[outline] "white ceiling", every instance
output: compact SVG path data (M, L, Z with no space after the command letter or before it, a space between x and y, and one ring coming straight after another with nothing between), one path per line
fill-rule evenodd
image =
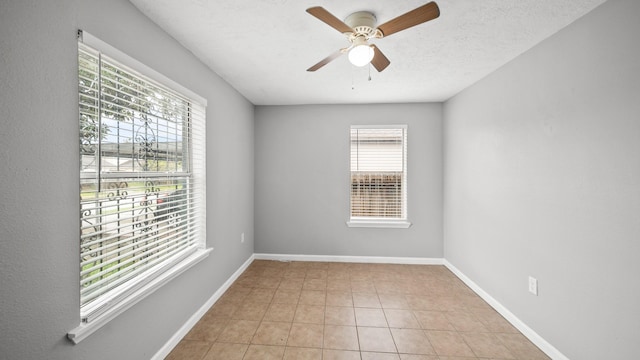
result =
M139 9L229 83L255 105L421 102L438 102L446 100L516 57L593 9L606 0L437 0L441 13L439 18L381 39L372 40L392 62L381 74L371 67L371 81L367 80L370 67L354 68L344 55L314 73L305 70L341 47L347 46L348 42L342 34L304 11L309 7L322 6L341 20L355 11L367 10L374 13L380 24L426 3L429 0L408 0L402 1L378 0L129 0Z

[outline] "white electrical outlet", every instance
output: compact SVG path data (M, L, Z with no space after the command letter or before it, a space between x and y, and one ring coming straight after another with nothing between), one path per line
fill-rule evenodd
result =
M538 294L538 283L536 278L529 276L528 286L530 294L531 293L537 296Z
M245 241L245 234L243 233L241 233L241 243L244 243Z

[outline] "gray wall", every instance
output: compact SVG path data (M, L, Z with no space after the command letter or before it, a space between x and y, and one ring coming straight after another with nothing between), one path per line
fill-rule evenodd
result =
M421 257L441 258L443 254L442 233L442 104L378 104L367 105L256 106L255 135L255 189L256 230L255 253L323 255ZM413 225L407 229L348 228L345 223L349 218L349 129L351 124L408 124L408 216Z
M156 353L167 341L253 252L253 106L176 42L152 23L127 1L56 1L2 0L0 4L0 162L0 309L0 359L146 359ZM66 332L79 325L79 245L78 190L79 178L76 31L82 28L194 91L207 99L208 172L207 245L216 247L212 255L124 313L77 346L66 339ZM240 245L240 234L246 231L247 241Z
M611 0L447 102L444 109L445 117L445 257L540 335L571 359L631 359L640 357L640 311L640 283L637 277L640 272L640 76L640 2L633 0ZM539 280L539 297L527 293L527 278L530 274Z

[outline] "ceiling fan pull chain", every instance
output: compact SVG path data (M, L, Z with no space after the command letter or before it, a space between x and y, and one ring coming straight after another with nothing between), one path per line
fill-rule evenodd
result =
M354 76L355 68L354 66L351 66L352 72L351 77L352 77L351 81L352 79L352 90L355 90L354 80Z
M371 62L369 62L368 67L368 81L371 81L372 80L371 75Z

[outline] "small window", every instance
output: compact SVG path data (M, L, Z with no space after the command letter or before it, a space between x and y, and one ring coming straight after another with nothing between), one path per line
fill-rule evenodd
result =
M205 249L205 129L205 104L147 77L80 41L78 47L79 84L80 218L80 311L83 324L89 324L123 302L148 288L150 283L179 268L186 268L185 264Z
M407 150L407 128L404 124L394 126L352 126L350 132L350 217L349 226L355 226L408 227L407 216L407 170L406 166Z

